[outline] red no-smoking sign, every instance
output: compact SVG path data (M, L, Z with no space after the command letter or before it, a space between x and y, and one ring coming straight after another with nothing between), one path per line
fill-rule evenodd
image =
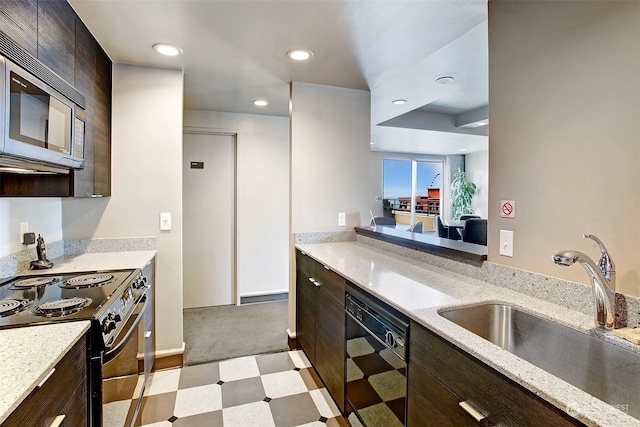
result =
M501 217L506 218L514 218L515 216L515 201L512 201L504 200L500 202L500 213Z

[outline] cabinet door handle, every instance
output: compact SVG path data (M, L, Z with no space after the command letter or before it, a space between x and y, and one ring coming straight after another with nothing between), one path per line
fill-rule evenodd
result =
M474 407L468 402L466 401L461 401L463 402L459 402L459 406L467 412L471 417L475 419L476 422L482 422L486 417L485 415Z
M41 388L51 376L52 376L56 369L54 368L53 368L42 381L38 384L37 388Z
M59 427L62 423L66 416L67 415L58 415L52 422L49 427Z
M320 283L316 281L313 277L310 277L307 279L317 287L320 287Z
M144 338L148 338L152 335L152 331L146 331L144 335Z

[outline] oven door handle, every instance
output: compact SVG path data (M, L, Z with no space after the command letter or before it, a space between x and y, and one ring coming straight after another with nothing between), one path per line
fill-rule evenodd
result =
M124 337L117 345L113 347L109 350L103 355L103 363L107 363L116 357L123 348L127 343L131 337L136 331L137 327L144 317L143 313L147 306L148 302L146 295L143 295L138 304L143 303L142 309L138 313L136 318Z

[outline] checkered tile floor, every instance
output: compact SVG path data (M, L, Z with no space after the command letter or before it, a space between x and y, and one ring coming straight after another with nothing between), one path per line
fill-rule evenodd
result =
M347 377L347 394L350 402L362 417L368 426L403 427L405 418L406 366L402 360L396 356L387 348L366 333L366 336L352 338L347 341L347 351L348 357L346 361ZM348 420L355 426L361 425L352 413Z
M155 372L147 385L140 412L136 420L135 426L213 427L256 426L292 427L297 426L347 426L346 422L302 351L290 351L278 353L245 357L213 363ZM138 377L126 377L104 381L104 427L121 427L129 424L137 400L130 397L139 395Z

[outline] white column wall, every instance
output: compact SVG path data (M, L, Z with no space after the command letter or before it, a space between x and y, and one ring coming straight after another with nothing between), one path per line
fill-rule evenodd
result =
M62 203L62 220L65 239L156 236L158 253L156 267L156 342L158 353L166 355L181 352L183 347L182 304L182 156L183 71L115 63L113 70L112 130L112 196L104 199L65 199ZM159 215L162 211L172 214L172 230L160 232L159 227Z

